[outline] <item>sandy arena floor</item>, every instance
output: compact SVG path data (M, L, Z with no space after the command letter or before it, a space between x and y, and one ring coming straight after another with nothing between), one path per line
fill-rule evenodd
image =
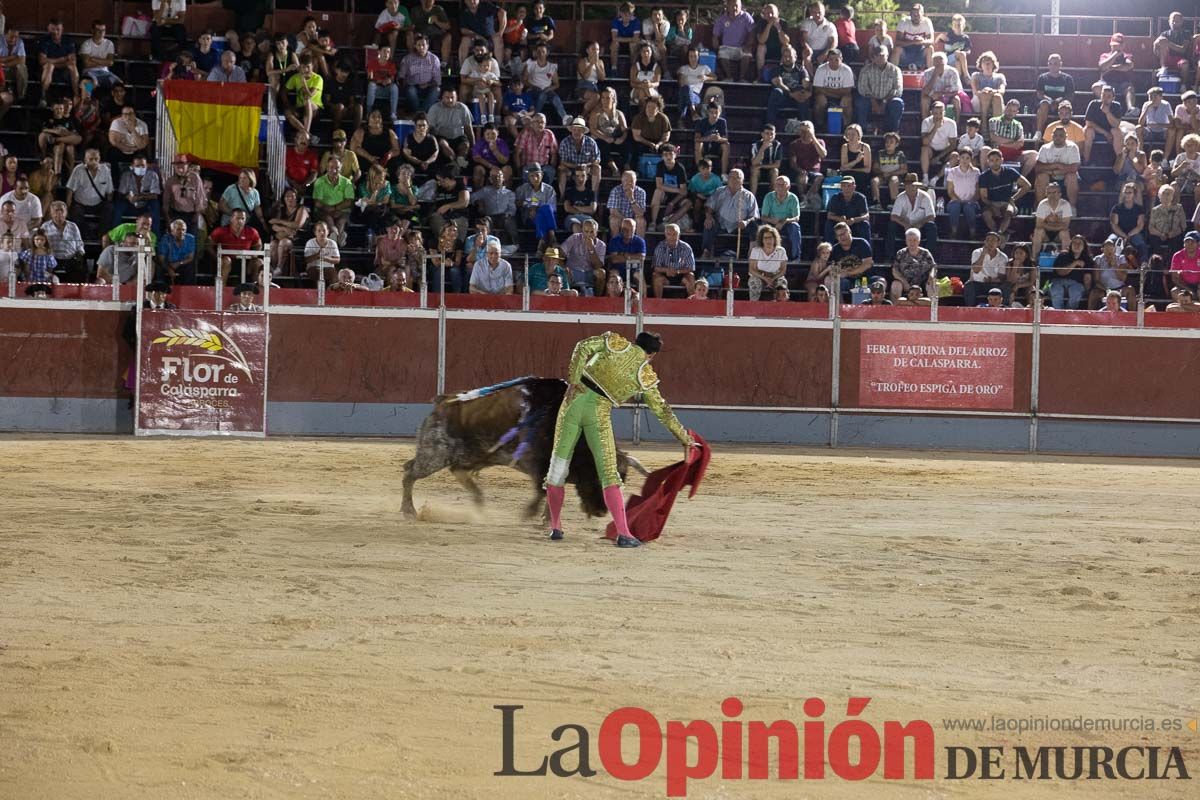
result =
M600 721L618 706L644 705L660 719L722 719L720 701L735 694L747 705L742 718L804 722L803 699L823 697L829 729L843 718L848 695L873 697L864 720L930 720L937 736L937 781L893 782L704 780L690 784L692 798L1195 797L1195 781L944 781L946 745L1180 745L1194 778L1200 771L1200 734L969 734L944 730L943 718L992 716L1196 717L1200 684L1200 552L1195 511L1200 500L1196 463L719 448L703 494L679 505L664 540L637 551L620 551L597 539L601 521L585 522L570 503L567 541L553 545L517 515L529 492L524 477L505 469L484 473L490 508L476 524L408 523L399 517L399 467L412 451L411 442L270 440L263 442L11 437L0 439L4 502L0 520L0 799L83 798L633 798L665 796L663 770L641 783L622 783L603 773L591 779L493 777L501 765L501 704L524 704L517 721L517 766L527 768L555 749L549 731L566 722L589 728L594 769ZM445 474L417 486L417 502L449 510L465 496ZM675 458L675 448L637 450L652 468Z

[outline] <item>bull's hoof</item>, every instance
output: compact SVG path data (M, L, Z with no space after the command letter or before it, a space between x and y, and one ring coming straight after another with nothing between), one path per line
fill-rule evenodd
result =
M621 548L634 548L642 546L642 542L631 536L620 535L616 540L615 545Z
M411 506L407 506L402 508L402 514L405 518L410 519L414 519L417 517L417 513L415 507Z
M563 540L565 536L564 532L560 529L553 529L549 537L550 541L559 541Z

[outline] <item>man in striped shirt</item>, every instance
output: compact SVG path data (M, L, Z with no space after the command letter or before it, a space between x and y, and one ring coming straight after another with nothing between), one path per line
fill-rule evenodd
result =
M590 175L592 192L598 192L601 175L600 154L597 142L586 133L587 125L582 117L575 117L569 124L570 136L563 139L558 148L560 169L558 194L563 195L568 175L574 173L577 168L588 171Z
M620 231L621 222L628 217L636 223L636 233L642 236L645 232L647 200L645 190L637 185L637 173L628 169L621 175L621 184L612 189L607 200L610 228L614 235Z
M558 162L558 143L554 133L546 128L546 118L544 114L536 113L529 118L529 123L518 136L514 145L517 171L523 171L530 165L539 163L544 179L552 182L556 172L555 166Z
M79 229L76 224L67 219L67 207L64 201L53 201L50 206L50 219L41 226L42 230L46 235L59 267L68 270L68 278L72 280L82 280L82 258L84 254L84 243Z
M1003 116L990 118L988 126L990 135L990 143L1001 151L1002 156L1006 162L1016 162L1022 159L1025 138L1023 126L1016 116L1020 109L1020 102L1015 99L1010 99L1005 103Z
M689 296L693 293L695 281L695 266L694 253L690 245L681 239L679 226L671 222L663 227L664 240L657 245L653 254L652 267L653 271L652 284L654 296L661 298L664 287L669 284L676 285L682 284Z

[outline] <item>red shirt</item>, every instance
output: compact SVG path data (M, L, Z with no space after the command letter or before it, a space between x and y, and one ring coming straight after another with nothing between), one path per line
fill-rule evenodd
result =
M215 229L210 236L211 241L232 250L250 250L261 249L261 240L256 229L246 225L243 229L241 236L236 235L233 231L231 226L222 226Z
M1182 280L1189 284L1200 284L1200 248L1198 248L1195 256L1189 257L1185 249L1181 249L1174 254L1171 261L1170 271L1179 273Z
M390 78L394 83L397 73L397 68L396 63L390 60L386 62L376 62L368 71L368 77L370 81L378 83Z
M834 22L834 27L838 34L838 43L839 47L849 43L857 44L856 39L856 26L852 19L840 18Z
M296 151L295 147L289 147L286 152L285 163L285 169L287 177L298 183L302 182L318 170L318 158L316 152L310 147L302 154Z

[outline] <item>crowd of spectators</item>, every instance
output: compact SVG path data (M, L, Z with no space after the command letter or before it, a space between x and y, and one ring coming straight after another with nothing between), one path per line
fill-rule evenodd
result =
M1097 59L1091 98L1077 115L1077 83L1056 53L1032 83L1008 79L994 51L975 53L961 14L941 32L915 3L893 32L878 19L861 48L854 9L807 3L801 23L789 24L774 3L746 11L739 0L725 0L709 34L702 35L685 11L617 5L607 39L588 41L570 59L542 0L526 4L463 0L454 26L445 6L426 0L408 8L389 0L376 21L374 42L338 42L310 16L294 34L257 31L204 32L187 41L187 0L154 0L149 42L164 79L266 83L276 95L287 126L286 189L274 198L261 171L246 169L230 182L183 155L155 167L150 127L115 68L116 50L101 20L78 45L55 17L35 44L9 28L0 42L0 116L35 98L43 122L35 133L39 167L26 175L11 155L0 170L0 279L13 270L26 282L132 280L131 262L116 246L143 243L156 249L156 280L189 284L210 273L229 281L236 260L216 257L215 248L265 249L268 257L245 262L249 282L288 278L324 281L331 289L412 291L424 274L431 288L509 294L525 283L537 294L606 295L629 276L654 296L704 297L720 278L719 262L744 264L750 299L826 299L862 287L872 303L921 303L946 289L937 265L964 268L964 303L1011 306L1041 297L1056 308L1134 306L1143 298L1195 298L1200 287L1200 210L1189 215L1200 180L1200 109L1193 89L1200 39L1176 12L1152 46L1156 64L1138 63L1118 32ZM765 84L758 138L744 147L730 129L725 99L745 83ZM1169 103L1156 74L1140 105L1135 68L1181 81L1179 102ZM1103 236L1080 219L1083 199L1110 207ZM903 150L905 113L919 108L919 149ZM965 242L970 264L955 263L944 244ZM1083 181L1084 168L1103 168L1104 179ZM104 247L93 265L86 255L89 241Z

